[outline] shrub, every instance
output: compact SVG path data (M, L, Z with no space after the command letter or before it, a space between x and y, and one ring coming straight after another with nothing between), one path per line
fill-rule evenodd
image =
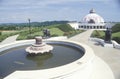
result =
M63 32L65 33L62 35L67 36L71 33L67 32Z
M33 35L29 35L28 34L27 39L34 39L36 37Z
M50 35L53 37L60 36L56 34L52 34L54 35Z
M0 32L0 35L2 35L2 32Z
M112 27L112 33L119 32L120 32L120 23L115 25Z

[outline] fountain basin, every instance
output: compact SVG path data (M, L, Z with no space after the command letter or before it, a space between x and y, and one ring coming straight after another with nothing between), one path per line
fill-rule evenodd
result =
M80 58L75 61L68 64L53 68L40 70L21 70L23 71L18 70L6 77L5 79L11 79L15 78L20 79L24 78L33 79L37 79L37 78L42 79L57 78L63 78L69 76L73 73L74 73L79 70L82 72L83 69L87 70L87 68L88 70L90 66L86 66L89 65L91 63L95 55L94 54L92 50L92 49L87 46L83 44L71 41L65 40L60 41L56 40L46 40L46 42L50 44L50 43L59 44L67 45L72 46L78 49L79 49L84 52L84 55ZM18 46L30 44L34 43L34 40L25 40L27 41L23 40L25 41L17 41L13 43L7 45L1 46L2 51ZM90 71L86 72L86 74L87 74L91 73L91 69ZM81 75L83 74L85 73L81 73ZM84 76L87 77L89 76ZM39 77L40 75L40 78Z

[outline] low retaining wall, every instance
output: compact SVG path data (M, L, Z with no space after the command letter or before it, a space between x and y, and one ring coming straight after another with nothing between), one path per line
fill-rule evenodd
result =
M91 41L94 41L98 43L103 46L104 46L104 40L97 38L90 38Z
M113 39L112 44L113 42L113 47L116 48L120 49L120 44L119 44L115 41Z
M93 41L97 42L103 46L105 45L105 43L103 39L97 38L90 38L91 41ZM112 44L114 48L120 49L120 43L119 45L116 41L112 40Z

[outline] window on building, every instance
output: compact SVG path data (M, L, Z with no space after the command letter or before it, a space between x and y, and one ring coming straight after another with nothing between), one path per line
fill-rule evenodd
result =
M97 26L97 29L99 29L99 26Z
M89 29L89 26L87 26L87 29Z
M80 27L83 28L83 26Z
M90 29L92 29L92 26L90 26Z
M102 26L100 26L100 29L102 29Z

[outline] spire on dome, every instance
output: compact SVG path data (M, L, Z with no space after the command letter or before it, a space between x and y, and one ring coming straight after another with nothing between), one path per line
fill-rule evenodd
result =
M96 13L95 9L92 8L90 11L90 13Z

